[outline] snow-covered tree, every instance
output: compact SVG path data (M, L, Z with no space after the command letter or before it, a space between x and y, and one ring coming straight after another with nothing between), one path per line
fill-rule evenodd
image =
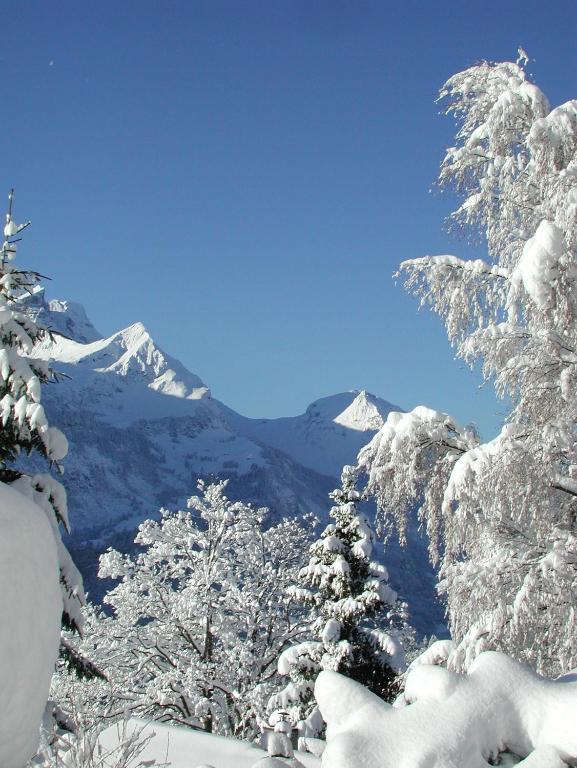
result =
M473 430L461 428L451 416L421 407L408 414L391 414L381 431L359 457L360 467L368 472L368 489L376 496L387 520L395 522L402 539L411 505L417 500L431 540L431 554L441 567L441 589L447 596L451 632L460 645L452 664L466 667L482 648L497 648L533 664L539 671L554 673L577 664L575 609L577 605L577 441L577 345L577 100L552 109L542 91L529 81L520 63L482 63L450 77L440 95L459 124L455 146L449 149L441 166L440 183L460 194L463 202L451 218L452 224L486 245L488 260L468 260L446 255L411 260L400 265L407 287L444 319L449 339L462 359L480 366L484 375L511 404L511 411L499 435L483 444Z
M58 549L63 603L63 625L78 630L81 623L81 606L84 598L81 577L62 541L60 526L69 531L69 526L65 488L50 473L27 473L19 465L19 458L25 454L33 454L46 461L49 467L61 472L60 462L66 455L68 448L66 437L55 427L50 426L41 403L41 386L56 379L56 374L46 362L34 358L34 345L49 332L35 323L27 311L26 299L42 277L36 272L19 270L14 264L20 234L27 228L30 222L18 225L13 218L13 192L10 192L0 261L0 479L27 496L42 508L49 519Z
M374 532L369 518L357 508L362 497L355 487L355 476L352 467L344 467L340 488L329 494L334 504L329 513L333 520L311 546L309 564L299 571L298 586L291 587L291 594L311 610L314 619L310 627L313 638L287 649L279 661L279 671L289 676L290 682L272 701L270 705L290 707L293 720L303 722L300 728L303 736L315 735L322 723L317 716L313 690L320 669L337 671L361 683L385 700L391 700L397 693L395 680L404 667L404 655L400 635L405 623L403 606L389 585L386 568L373 560Z
M161 521L146 521L140 526L135 542L143 549L134 557L110 550L100 558L100 576L121 580L103 599L113 610L113 616L92 617L83 649L107 672L108 683L93 684L105 717L115 717L127 709L139 715L221 733L250 736L258 732L257 721L277 680L276 661L283 649L301 635L300 611L286 591L301 565L308 538L304 529L292 519L265 528L266 510L230 500L225 496L226 481L198 485L201 493L188 500L189 511L170 512L161 509Z
M56 379L48 365L33 358L34 345L47 332L35 324L27 312L26 299L41 278L37 273L16 268L14 261L20 236L30 223L17 225L13 217L13 195L11 191L0 253L0 487L2 491L1 537L3 550L1 560L1 582L3 629L0 645L0 656L3 660L0 753L1 765L19 767L34 753L37 745L41 713L45 706L58 647L59 624L78 630L81 616L82 580L62 541L60 525L69 528L64 487L48 473L26 473L20 463L24 454L32 454L59 472L59 462L67 453L67 440L59 430L49 425L41 402L41 385Z

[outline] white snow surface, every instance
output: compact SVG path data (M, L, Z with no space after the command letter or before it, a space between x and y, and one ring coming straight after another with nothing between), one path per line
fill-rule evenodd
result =
M258 747L247 742L210 734L190 729L171 727L154 722L146 725L141 735L155 734L139 758L143 761L154 759L158 762L166 761L170 763L172 768L194 768L209 764L215 768L250 768L259 761L267 757L267 753ZM320 760L311 754L296 752L295 756L305 768L319 768ZM110 749L118 740L118 729L112 725L100 738L102 743ZM288 759L277 758L280 766L287 766L291 764ZM134 727L142 726L142 722L135 720L130 722Z
M322 765L328 768L476 768L487 768L488 762L506 749L523 758L517 765L535 768L558 768L577 760L577 682L548 680L537 675L527 667L500 653L486 652L480 655L466 674L461 675L438 666L418 665L409 672L404 696L406 706L394 709L357 683L333 672L322 671L317 680L315 694L327 726L327 746L322 758Z
M387 407L374 396L363 390L361 390L350 405L341 413L333 419L335 424L339 424L350 429L362 432L375 431L379 430L383 425L387 412Z
M563 233L556 225L544 219L539 225L534 235L525 243L521 257L511 276L512 291L518 291L521 284L540 310L546 310L552 305L553 297L553 285L559 275L559 262L563 255L565 249Z
M83 306L76 302L58 299L46 300L43 286L37 285L27 302L28 309L34 321L40 325L50 329L57 333L84 343L89 343L102 339L102 334L97 330L89 319Z
M157 347L142 323L137 322L105 339L99 339L90 343L83 343L61 336L46 340L34 348L33 356L41 359L52 360L74 365L83 364L94 370L105 373L116 373L127 378L141 381L154 390L181 398L197 400L210 395L209 391L199 377L191 373L178 361L164 353Z
M62 605L56 544L47 517L39 507L20 493L0 482L0 756L0 767L5 768L21 768L35 752L38 745L39 727L43 714L59 646Z

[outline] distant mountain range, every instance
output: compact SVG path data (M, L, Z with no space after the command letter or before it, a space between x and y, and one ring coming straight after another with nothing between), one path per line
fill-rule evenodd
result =
M30 310L37 321L55 333L35 348L35 356L52 361L55 369L68 376L57 385L45 386L42 399L51 422L66 432L70 445L64 477L74 531L70 544L92 596L98 598L104 587L96 577L97 555L110 545L129 549L138 523L155 515L160 507L182 508L195 492L198 478L229 477L229 496L269 507L273 518L311 513L325 521L331 504L327 494L337 485L343 464L354 463L357 454L383 424L389 412L400 408L364 391L346 392L316 400L299 416L274 419L249 419L213 398L202 380L160 349L140 322L105 338L94 328L82 306L70 301L46 300L42 289L30 297ZM442 631L442 613L434 601L433 576L426 557L425 543L415 531L407 552L391 546L385 555L393 581L413 607L414 621L421 633Z

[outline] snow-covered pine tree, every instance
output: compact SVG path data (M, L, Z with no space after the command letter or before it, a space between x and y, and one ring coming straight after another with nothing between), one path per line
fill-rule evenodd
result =
M355 487L355 479L351 466L343 469L341 487L330 494L334 504L329 513L334 522L325 529L320 539L312 545L309 565L301 573L301 578L318 591L310 596L319 615L315 625L319 629L325 652L321 662L323 668L337 671L359 682L385 700L391 700L397 693L395 680L404 667L404 655L398 632L402 621L403 607L388 583L388 574L385 566L372 559L375 535L369 518L357 508L362 497Z
M61 474L60 462L65 456L69 447L66 438L60 430L49 425L41 401L41 385L55 381L57 376L47 363L33 357L33 346L49 331L38 326L31 318L26 308L26 299L42 277L37 272L20 270L13 265L21 234L31 222L18 225L13 218L13 189L10 193L0 260L0 480L7 483L31 499L41 507L49 519L58 550L63 603L63 627L79 630L82 623L82 605L84 598L81 576L62 541L60 525L69 530L66 493L61 483L48 473L26 473L17 461L24 453L39 456L52 468ZM71 655L66 646L62 646L62 653L82 672L82 660Z
M577 101L573 100L552 109L542 91L528 79L521 63L526 58L521 51L518 62L481 63L451 77L441 91L447 113L458 119L455 146L449 148L441 167L440 183L456 191L463 201L449 221L487 248L488 260L469 260L450 255L430 256L401 264L407 287L444 319L449 339L462 359L481 368L485 377L513 405L503 428L492 440L482 443L474 430L461 428L452 416L420 406L408 414L390 413L385 425L359 456L360 468L368 473L368 489L376 497L388 521L394 521L402 540L411 508L417 502L431 541L431 557L441 565L441 590L447 597L451 634L459 647L450 664L466 668L482 649L499 649L535 666L542 673L555 675L577 665L577 438L577 171Z
M337 671L359 682L385 700L391 700L397 693L396 679L404 667L404 655L400 632L405 627L404 608L389 585L386 568L372 559L375 538L370 519L357 508L362 497L355 487L354 469L346 466L342 471L341 487L329 494L334 503L330 511L332 522L323 531L319 539L310 546L310 563L299 571L298 585L291 587L291 594L312 611L311 635L315 638L287 649L279 661L279 671L289 676L290 681L283 691L271 700L271 707L280 706L290 708L293 719L300 723L301 736L314 736L321 730L313 693L315 679L321 669Z

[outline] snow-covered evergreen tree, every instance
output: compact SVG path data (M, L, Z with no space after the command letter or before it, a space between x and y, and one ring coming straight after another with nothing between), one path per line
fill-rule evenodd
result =
M576 608L577 602L577 344L577 100L552 109L539 87L530 83L520 63L482 63L450 77L440 93L460 125L455 146L449 149L441 167L440 182L460 193L463 202L450 221L466 233L486 243L489 260L467 260L448 255L411 260L400 265L408 287L445 320L448 336L460 357L472 364L479 362L485 376L513 406L500 435L483 444L473 430L462 429L450 415L420 407L408 414L391 414L382 430L361 454L360 465L369 475L369 488L403 537L410 507L419 499L421 515L431 538L431 555L441 566L441 589L447 596L451 631L459 647L452 664L466 667L480 650L494 647L531 663L540 671L553 674L577 664Z
M26 299L42 277L36 272L19 270L14 264L19 236L30 222L18 225L13 218L13 190L9 196L9 207L4 228L4 237L0 259L0 479L30 498L42 508L49 519L58 549L63 600L63 623L65 627L79 629L82 621L81 607L84 598L81 577L62 541L60 526L69 531L65 488L50 473L26 473L17 460L24 454L34 454L44 459L51 468L61 473L60 461L66 456L68 448L66 437L55 427L50 426L41 403L41 385L57 380L56 375L47 363L34 358L34 345L49 331L38 326L31 318L26 308Z
M225 496L226 481L207 484L199 483L200 495L188 499L189 511L170 512L162 509L160 521L146 521L140 526L135 542L143 549L134 557L110 550L100 558L100 576L120 580L103 601L113 608L113 616L92 617L83 648L107 672L108 684L94 684L104 717L115 717L127 709L141 716L179 723L206 730L249 737L257 733L259 712L263 712L274 684L278 684L276 664L280 652L302 633L301 613L286 591L302 564L308 536L296 521L287 521L265 528L266 510L230 500Z
M271 706L290 707L293 719L301 724L300 729L303 736L315 735L320 729L313 692L314 684L320 669L331 669L356 680L385 700L391 700L397 693L395 680L404 667L404 655L400 635L404 625L403 606L389 585L386 568L373 560L374 532L369 518L357 508L362 497L355 487L355 475L352 467L344 467L340 487L329 495L334 503L330 511L332 521L311 546L309 564L299 571L298 586L291 587L291 594L309 608L314 618L310 628L313 639L296 645L284 652L279 662L279 671L289 676L290 681L283 691L271 700Z

